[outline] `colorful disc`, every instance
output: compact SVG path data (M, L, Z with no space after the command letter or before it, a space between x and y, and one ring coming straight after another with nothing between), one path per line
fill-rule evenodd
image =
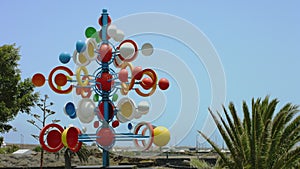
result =
M152 44L148 43L144 43L146 44L143 44L141 51L144 56L148 56L152 55L153 51L153 47Z
M93 27L88 27L85 31L85 36L88 38L92 37L93 35L94 34L98 31Z
M41 147L45 150L49 152L56 152L63 148L63 144L60 138L59 140L59 144L55 142L52 142L50 141L50 145L49 146L49 142L47 146L45 143L44 137L48 130L48 129L53 128L57 128L53 130L59 129L57 130L61 133L63 132L63 128L59 125L54 123L53 123L46 125L41 131L39 136L39 140ZM52 133L46 140L47 142L47 140L51 140L57 138L58 134L53 132ZM55 145L58 145L55 147L51 147Z
M156 128L155 126L154 133L154 138L153 142L155 145L159 147L163 147L163 146L167 145L170 139L170 134L169 130L165 127L161 126L157 126Z
M131 62L136 59L136 58L138 54L138 48L136 43L132 40L124 40L117 48L119 49L120 53L118 56L119 56L122 61Z
M32 78L32 82L34 85L34 86L38 87L43 86L46 80L44 76L45 75L40 74L42 73L39 73L35 74Z
M57 130L51 130L48 134L46 139L49 147L54 148L58 147L59 145L60 147L61 141L61 132Z
M64 52L65 53L61 53L59 56L59 61L64 64L66 64L70 61L71 57L72 56L68 53Z
M98 107L99 108L98 117L100 121L103 121L105 118L105 113L104 115L105 111L104 106L105 103L102 101L101 101ZM108 121L111 121L113 119L114 115L114 107L112 103L111 102L107 102L108 106L108 111L107 109L108 113Z
M98 145L99 146L107 150L111 148L111 146L112 148L115 142L115 134L114 130L110 127L102 127L97 130L96 135L97 137L96 142Z
M69 117L73 119L77 117L76 114L76 110L75 105L71 102L67 102L69 103L66 103L64 107L64 111Z
M124 123L130 120L132 120L136 111L135 103L130 98L126 97L125 97L121 99L120 100L117 105L118 110L117 115L118 116L116 116L118 120L122 123Z
M89 98L83 98L83 99L79 101L77 109L77 116L82 123L86 123L86 124L91 122L92 121L93 121L95 114L94 109L95 111L95 105L93 101Z
M88 38L86 41L86 47L87 45L86 54L86 58L90 61L95 60L97 57L97 53L96 55L95 51L97 48L97 43L95 39L93 38Z

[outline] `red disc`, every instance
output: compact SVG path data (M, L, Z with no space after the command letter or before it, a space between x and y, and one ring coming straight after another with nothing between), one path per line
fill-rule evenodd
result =
M100 18L98 20L99 25L102 26L103 26L102 18L104 17L100 16ZM110 16L106 16L108 17L107 21L108 25L111 23L111 19Z
M51 145L52 145L52 146L56 144L56 142L54 143L55 142L50 143L50 145L48 146L46 145L44 140L44 136L47 130L52 127L58 129L58 132L62 133L63 132L63 128L59 125L54 123L53 123L46 125L41 131L39 137L39 141L41 145L41 147L45 150L49 152L56 152L60 150L63 146L63 144L60 137L58 140L59 144L54 148L49 146ZM49 138L50 141L50 137L52 138L52 137L56 138L58 136L50 136ZM53 135L58 135L56 134L50 134ZM51 132L50 130L49 134ZM48 138L47 139L48 141Z
M48 134L46 139L49 147L54 148L58 147L61 143L61 132L57 130L51 130Z
M34 85L34 86L38 87L43 86L46 80L44 76L45 75L43 75L39 73L35 74L32 78L32 82Z
M98 58L99 61L104 62L109 62L111 60L112 56L112 47L108 44L103 43L103 45L102 43L99 49L99 52L100 56Z
M80 129L76 127L72 127L72 128L70 128L68 132L67 135L67 139L69 139L68 137L72 137L72 140L67 140L67 141L69 148L72 152L76 152L75 153L79 151L82 145L82 142L78 142L78 135L82 134L81 133ZM71 129L71 132L70 130ZM70 132L72 133L69 133Z
M94 128L98 128L99 126L99 121L95 121L94 124Z
M160 79L158 84L160 89L163 90L164 90L168 89L169 85L169 82L166 78L162 78Z
M111 74L107 73L102 73L100 78L97 78L96 81L97 84L96 85L99 90L110 91L113 84L113 79L112 81L113 76Z
M114 143L115 138L115 134L113 132L110 128L102 128L98 131L97 132L97 137L96 142L103 147L111 147Z
M116 120L112 122L112 127L115 128L119 126L119 122L120 121Z
M153 86L153 80L150 78L145 78L143 79L142 80L141 85L144 89L148 90L149 89Z
M78 129L74 127L70 127L67 133L67 143L69 147L69 148L73 149L77 146L78 140L78 133L79 135Z
M67 78L64 74L60 73L56 75L54 79L55 83L59 86L64 86L67 82Z
M104 120L104 102L102 102L100 103L98 109L99 107L99 113L98 117L102 120ZM107 104L110 106L108 106L109 116L109 120L113 120L112 119L114 116L114 108L112 104L111 103Z

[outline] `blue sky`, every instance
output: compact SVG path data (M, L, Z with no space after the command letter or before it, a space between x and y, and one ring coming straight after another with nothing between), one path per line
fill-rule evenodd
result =
M59 65L58 55L65 51L72 53L76 40L85 40L84 31L89 25L99 29L97 22L103 8L107 8L113 21L125 16L131 15L136 13L155 12L167 14L178 17L198 28L207 38L218 54L225 76L226 84L225 88L226 98L222 104L228 105L229 101L234 101L239 111L242 100L250 101L251 97L263 97L270 94L272 98L279 98L281 105L289 102L300 104L299 88L300 80L298 76L300 60L300 32L300 14L299 9L300 3L296 1L285 2L281 1L253 1L249 2L195 1L173 1L169 0L161 1L83 1L79 2L71 1L44 1L38 2L31 0L25 2L21 1L2 1L0 8L1 21L0 32L0 45L16 43L16 45L21 47L21 56L20 67L23 78L28 78L38 72L48 75L52 68ZM183 138L178 139L181 145L194 145L197 135L196 130L203 127L203 122L207 117L207 107L211 107L212 93L210 79L206 65L201 61L190 63L194 56L188 48L181 48L182 44L168 38L164 41L163 37L146 35L142 36L131 37L142 43L147 39L156 47L162 50L166 50L178 56L191 70L196 77L200 100L196 120L192 127ZM24 120L29 116L21 114L11 123L17 127L18 132L12 132L4 135L7 142L20 143L20 135L24 134L24 143L38 143L31 138L30 134L37 131ZM57 113L57 118L64 119L62 125L74 124L80 125L78 121L69 119L62 113L62 108L65 103L73 99L72 95L57 95L46 86L35 89L43 94L48 94L55 104L53 108ZM177 90L176 85L164 94L167 101L166 112L169 104L175 104L181 100L172 99L172 92ZM171 120L164 120L173 115L166 114L161 120L157 119L157 122L169 124ZM75 64L66 65L73 70ZM155 67L162 70L164 67ZM179 27L178 32L183 31ZM182 55L190 55L190 58ZM32 110L38 112L37 108ZM129 26L134 27L134 23ZM179 71L181 66L177 66Z

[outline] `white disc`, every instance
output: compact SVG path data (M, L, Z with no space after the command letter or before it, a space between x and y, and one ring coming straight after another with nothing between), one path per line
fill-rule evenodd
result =
M124 38L125 37L124 32L118 29L117 29L116 34L117 35L113 36L113 39L117 42L121 42Z
M120 46L120 55L125 59L129 59L134 56L135 50L134 45L132 43L126 42Z
M144 56L148 56L152 55L153 51L153 47L152 44L148 43L144 43L146 44L143 44L141 51Z
M108 26L107 31L108 35L113 38L114 37L115 37L117 33L117 29L116 25L111 24L111 25Z
M95 114L94 109L95 111L95 105L93 101L91 99L87 98L84 98L78 103L77 116L82 123L90 123L94 118Z
M137 107L138 113L139 113L143 115L147 114L149 111L150 107L148 102L146 101L141 101L138 105L138 109Z

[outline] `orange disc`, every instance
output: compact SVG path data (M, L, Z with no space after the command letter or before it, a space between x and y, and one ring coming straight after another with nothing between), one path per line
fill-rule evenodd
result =
M38 87L43 86L46 80L44 76L45 75L43 75L39 73L35 74L32 78L32 82L34 85L34 86Z
M60 73L56 75L54 79L55 83L59 86L63 86L67 83L67 79L66 75L65 75L61 73Z

